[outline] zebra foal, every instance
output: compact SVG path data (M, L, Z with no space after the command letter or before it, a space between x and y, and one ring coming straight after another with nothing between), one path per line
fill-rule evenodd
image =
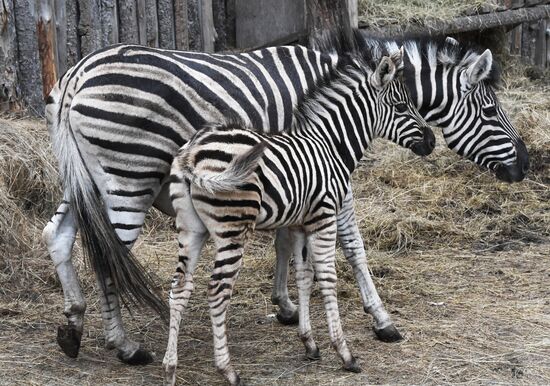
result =
M353 55L341 60L337 73L326 85L309 92L297 108L293 124L287 132L271 136L247 129L245 124L218 125L200 130L179 152L172 163L170 195L176 214L179 248L179 258L170 293L170 325L168 346L163 363L166 373L166 384L174 385L177 362L177 338L182 314L193 291L193 275L202 247L210 234L217 249L214 266L208 288L208 299L213 330L215 363L217 368L233 386L240 384L239 376L230 363L226 334L225 319L233 288L241 266L247 236L251 231L288 228L294 245L300 248L296 253L296 277L299 293L299 335L305 346L307 358L318 359L319 351L313 338L309 318L309 301L315 272L323 296L331 342L347 370L357 372L361 370L346 344L339 317L336 289L335 252L337 233L337 216L350 188L350 176L372 140L377 137L386 138L421 155L430 154L434 147L434 136L416 110L403 83L396 77L402 66L403 51L399 50L390 56L383 57L374 71L369 68L377 63L367 63L365 58Z

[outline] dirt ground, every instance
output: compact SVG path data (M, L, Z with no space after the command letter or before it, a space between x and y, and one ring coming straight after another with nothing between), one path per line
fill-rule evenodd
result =
M312 320L322 359L316 362L307 361L295 327L277 324L270 300L274 260L271 234L257 234L250 244L229 312L229 341L233 363L248 384L258 385L469 384L513 385L550 385L550 76L532 83L518 68L506 76L499 96L527 145L531 161L530 175L523 182L511 185L499 182L489 173L447 150L439 133L435 152L423 160L391 144L377 143L354 176L357 217L367 247L370 267L382 299L405 339L398 343L383 343L375 339L371 317L364 314L351 270L340 253L338 260L338 289L340 310L347 339L363 370L361 374L345 373L330 346L322 302L317 291L312 296ZM144 367L130 367L119 363L114 352L105 351L97 294L92 275L83 263L79 247L75 251L75 259L88 304L85 331L78 360L64 357L55 340L57 325L64 324L62 290L39 234L52 213L59 198L59 187L43 121L10 118L0 120L0 346L0 385L149 385L163 382L161 363L167 340L167 327L148 310L124 310L126 327L130 335L156 354L155 363ZM212 260L204 256L197 271L196 288L182 326L179 343L178 385L223 385L213 366L211 331L205 292ZM153 212L134 252L158 278L159 286L167 292L176 259L175 231L171 220ZM291 296L295 297L294 280L291 280Z

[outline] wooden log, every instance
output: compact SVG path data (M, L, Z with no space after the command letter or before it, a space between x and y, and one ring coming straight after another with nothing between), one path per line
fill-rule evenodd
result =
M158 28L159 47L167 49L175 49L175 42L174 5L172 0L157 0L157 10L159 29Z
M350 19L350 14L348 8L348 0L306 0L307 8L307 29L310 43L326 30L333 30L340 29L344 33L351 37L352 33L352 29Z
M101 22L102 31L101 42L101 46L106 46L111 44L115 44L119 42L118 14L118 8L116 0L101 0L100 6Z
M373 36L388 37L395 37L418 34L432 34L436 35L457 33L470 31L485 30L505 26L513 26L525 22L529 22L550 17L550 5L544 5L528 8L524 8L500 12L481 15L460 17L450 20L433 22L426 26L421 26L409 25L404 28L399 26L391 26L384 28L379 31L369 31L369 35Z
M34 115L43 116L43 111L44 107L42 93L41 63L39 57L37 33L37 24L38 18L35 0L19 0L14 2L15 22L18 45L19 78L22 98L30 113Z
M97 21L101 20L99 0L80 0L78 2L80 14L78 25L78 34L80 37L80 45L81 55L84 56L102 47L102 33L101 24Z
M146 0L136 0L136 10L137 16L138 34L139 44L143 45L147 45L147 26L146 7Z
M57 0L54 2L55 6L55 16L56 42L56 52L57 74L59 75L65 73L67 69L67 34L66 11L66 0Z
M80 44L80 40L78 34L78 18L79 18L77 5L77 1L73 0L66 1L66 34L67 32L66 40L67 62L67 68L69 68L75 64L81 59Z
M146 26L146 45L153 47L159 47L159 25L158 21L156 1L154 0L145 0Z
M200 21L202 45L201 50L204 52L214 52L214 45L216 38L216 32L214 28L213 12L212 5L212 0L199 0L200 7L199 8Z
M37 22L37 29L38 47L41 64L42 84L42 95L44 99L48 96L57 79L57 74L55 34L55 27L53 1L49 0L41 0L40 4L38 21Z
M125 43L135 44L139 43L139 36L137 14L136 4L135 0L118 0L119 22L119 36L120 42Z
M188 23L189 19L188 10L188 0L174 0L174 13L175 35L175 45L176 49L181 50L188 50L190 47L189 38Z
M0 1L0 112L17 109L20 107L19 100L20 96L18 90L17 58L18 54L17 46L15 22L14 15L14 6L12 0Z

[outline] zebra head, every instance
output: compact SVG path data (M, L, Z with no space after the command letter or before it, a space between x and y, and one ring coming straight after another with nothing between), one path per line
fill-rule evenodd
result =
M403 147L409 148L416 154L422 156L429 155L435 147L435 136L417 110L402 79L403 65L403 47L388 56L384 56L370 78L371 83L378 92L376 121L374 125L374 131L377 136L393 141Z
M508 182L515 182L523 180L529 168L529 160L526 146L504 111L492 87L492 74L495 70L491 51L487 49L482 53L469 52L462 59L462 65L458 66L456 94L453 99L449 110L450 114L447 120L441 120L438 124L443 128L443 134L449 148L479 165L494 171L498 179ZM447 39L448 43L454 40Z

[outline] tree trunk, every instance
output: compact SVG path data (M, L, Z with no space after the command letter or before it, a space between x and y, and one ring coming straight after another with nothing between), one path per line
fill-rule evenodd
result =
M17 46L13 4L11 0L4 0L0 2L0 112L16 109L19 107L18 100L20 97L18 91L17 62L16 64L17 52Z

